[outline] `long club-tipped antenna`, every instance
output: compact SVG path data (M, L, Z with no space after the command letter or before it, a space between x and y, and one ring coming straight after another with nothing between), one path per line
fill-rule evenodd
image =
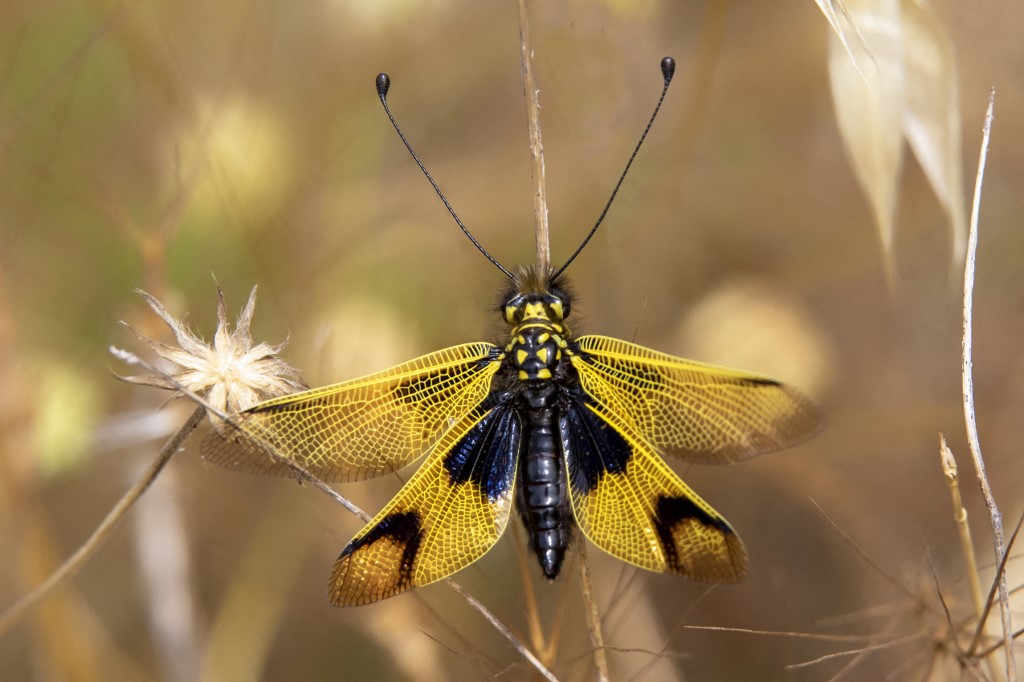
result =
M553 273L551 278L555 279L570 265L592 238L603 221L623 182L631 166L648 134L661 107L674 74L676 64L674 58L666 56L661 61L660 66L664 81L663 90L648 123L642 134L597 221L580 245L564 264Z
M497 261L476 239L460 219L406 138L389 109L386 99L390 86L391 80L388 74L382 72L376 78L376 87L379 98L388 117L405 146L457 224L477 249L493 264L511 279L515 280L514 275Z

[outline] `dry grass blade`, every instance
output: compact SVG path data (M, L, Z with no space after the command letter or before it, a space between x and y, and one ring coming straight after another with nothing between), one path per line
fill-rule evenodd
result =
M840 42L855 68L860 72L860 65L857 59L857 54L867 54L868 52L862 35L850 16L849 12L842 0L814 0L826 18L836 37ZM844 28L844 23L856 38L857 52L852 48L848 33Z
M838 34L830 34L828 63L835 114L843 142L854 173L871 208L881 243L886 271L890 284L895 283L893 244L898 182L902 170L903 148L902 118L904 113L905 74L903 60L903 46L898 3L858 3L851 11L850 21L863 27L863 40L858 43L843 43Z
M1005 560L1005 547L1001 514L995 500L987 474L981 450L975 412L972 359L973 341L973 289L974 285L981 195L994 111L994 89L990 94L984 125L973 199L964 277L962 365L963 402L970 453L989 514L993 532L993 547L997 565L1002 566ZM1007 584L1005 572L1001 570L996 575L1002 626L1007 679L1011 682L1016 681L1016 668L1012 643L1013 631Z
M905 107L902 123L904 135L944 212L950 229L951 273L958 269L964 258L967 227L964 202L960 102L956 62L952 41L933 7L923 2L900 2L900 18L904 39Z
M17 601L0 615L0 637L4 634L55 588L75 573L96 554L125 515L155 480L169 460L182 446L185 440L201 422L207 411L201 406L197 406L190 417L169 439L156 458L144 471L141 477L118 501L85 542L40 585Z

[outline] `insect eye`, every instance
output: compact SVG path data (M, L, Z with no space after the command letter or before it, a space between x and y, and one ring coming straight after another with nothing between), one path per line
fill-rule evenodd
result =
M552 315L556 320L560 321L568 317L570 310L570 303L568 297L562 296L556 293L545 296L545 305L550 311Z
M550 300L546 301L548 310L550 311L551 318L555 321L561 321L564 317L564 310L562 301L556 298L551 298Z
M511 295L502 303L502 314L507 323L512 324L517 324L523 320L523 300L521 295Z

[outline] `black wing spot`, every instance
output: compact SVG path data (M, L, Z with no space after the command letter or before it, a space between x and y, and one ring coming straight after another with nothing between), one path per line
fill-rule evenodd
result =
M778 387L782 386L781 382L773 379L744 377L741 381L742 384L758 386L765 386Z
M372 545L384 539L396 546L403 548L399 571L399 576L395 584L399 592L408 587L411 581L415 563L424 534L419 514L414 511L392 513L374 526L363 536L349 543L337 559L339 563L358 550Z
M666 556L666 560L673 571L678 572L686 572L678 554L674 531L681 524L687 521L695 521L701 525L714 527L726 535L734 535L733 529L722 519L712 517L687 497L678 497L660 496L651 520Z
M365 535L354 540L345 548L334 565L329 583L328 592L332 603L339 606L351 606L365 604L395 595L414 586L415 567L424 535L421 516L415 511L391 513L367 531Z

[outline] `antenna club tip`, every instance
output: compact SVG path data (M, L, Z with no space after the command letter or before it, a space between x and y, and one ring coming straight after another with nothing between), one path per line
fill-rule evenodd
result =
M378 95L381 99L386 98L391 84L391 80L389 76L386 72L382 72L376 76L376 87Z
M661 61L660 66L666 86L671 82L675 71L676 65L675 60L670 56L666 56Z

